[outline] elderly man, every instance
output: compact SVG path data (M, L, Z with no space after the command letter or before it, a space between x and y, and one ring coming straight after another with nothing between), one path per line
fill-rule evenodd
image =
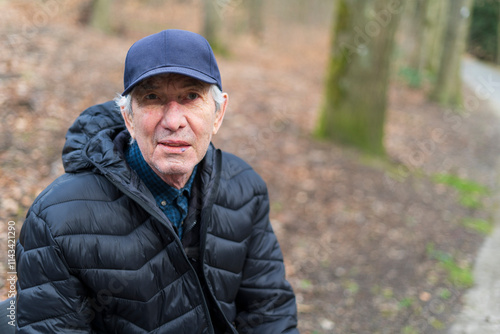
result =
M125 91L114 101L91 107L83 112L69 130L63 153L65 173L40 194L28 212L17 248L18 291L17 302L17 332L22 333L252 333L258 334L297 333L295 296L285 277L282 255L269 221L269 201L265 183L249 166L237 157L214 148L210 141L220 128L228 104L228 95L222 92L220 73L213 53L207 41L198 34L179 30L166 30L138 41L129 50L125 64L124 81Z

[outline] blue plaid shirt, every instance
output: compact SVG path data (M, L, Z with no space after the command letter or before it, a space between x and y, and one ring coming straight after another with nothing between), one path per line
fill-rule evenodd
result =
M135 142L127 148L125 154L125 159L130 166L138 175L146 185L153 195L158 206L177 229L179 237L182 240L183 232L183 222L187 215L188 211L188 203L195 174L196 174L197 166L193 169L193 173L184 187L180 190L170 186L161 179L151 168L144 159L142 154L136 142Z

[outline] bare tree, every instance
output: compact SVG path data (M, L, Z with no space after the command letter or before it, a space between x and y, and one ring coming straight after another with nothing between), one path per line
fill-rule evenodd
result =
M403 1L377 0L339 0L332 32L332 46L328 69L324 101L317 127L317 133L319 137L331 139L345 144L352 145L372 154L383 155L385 151L383 145L384 128L391 57L394 40L394 36L403 8Z
M112 29L110 21L110 16L111 10L112 0L93 0L92 3L91 26L102 31L106 33L110 33Z
M203 33L204 37L208 40L215 52L221 52L222 46L219 36L222 22L221 18L223 7L219 6L217 0L203 0L203 11L204 15L203 28Z
M249 19L248 18L250 32L256 39L261 40L263 37L263 31L264 27L263 18L263 0L247 0L248 15Z
M425 55L424 66L427 71L432 77L436 77L440 66L440 62L443 49L443 43L446 26L446 20L442 19L447 15L449 4L449 0L428 0L426 25L424 26L425 32L425 38L423 48L425 51Z
M497 32L497 46L496 63L499 64L500 64L500 3L498 7L498 11Z
M446 19L447 24L444 36L443 46L443 50L441 54L439 69L435 86L431 97L435 100L445 105L460 105L462 101L461 91L462 87L461 83L460 72L461 59L465 51L465 46L467 35L471 7L473 0L449 0L449 6L448 15Z
M425 66L426 54L425 41L426 35L429 31L426 28L428 20L427 17L427 11L429 0L416 0L408 3L406 7L409 27L407 29L405 39L412 41L408 56L407 56L406 60L408 68L412 70L414 78L412 84L416 86L420 86Z

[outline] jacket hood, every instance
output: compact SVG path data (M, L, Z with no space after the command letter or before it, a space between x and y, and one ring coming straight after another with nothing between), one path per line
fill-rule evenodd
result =
M108 102L90 107L81 113L69 129L66 135L66 142L63 149L62 155L63 165L66 172L71 173L81 172L85 170L94 170L95 166L106 167L110 167L123 162L115 148L113 141L119 133L124 131L126 128L118 106L112 100Z

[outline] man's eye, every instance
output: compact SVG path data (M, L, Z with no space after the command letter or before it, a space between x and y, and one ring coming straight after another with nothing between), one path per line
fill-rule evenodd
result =
M189 93L187 96L188 100L194 100L199 97L199 94L195 93Z
M145 97L146 100L153 100L158 99L158 96L155 94L152 93L147 95Z

